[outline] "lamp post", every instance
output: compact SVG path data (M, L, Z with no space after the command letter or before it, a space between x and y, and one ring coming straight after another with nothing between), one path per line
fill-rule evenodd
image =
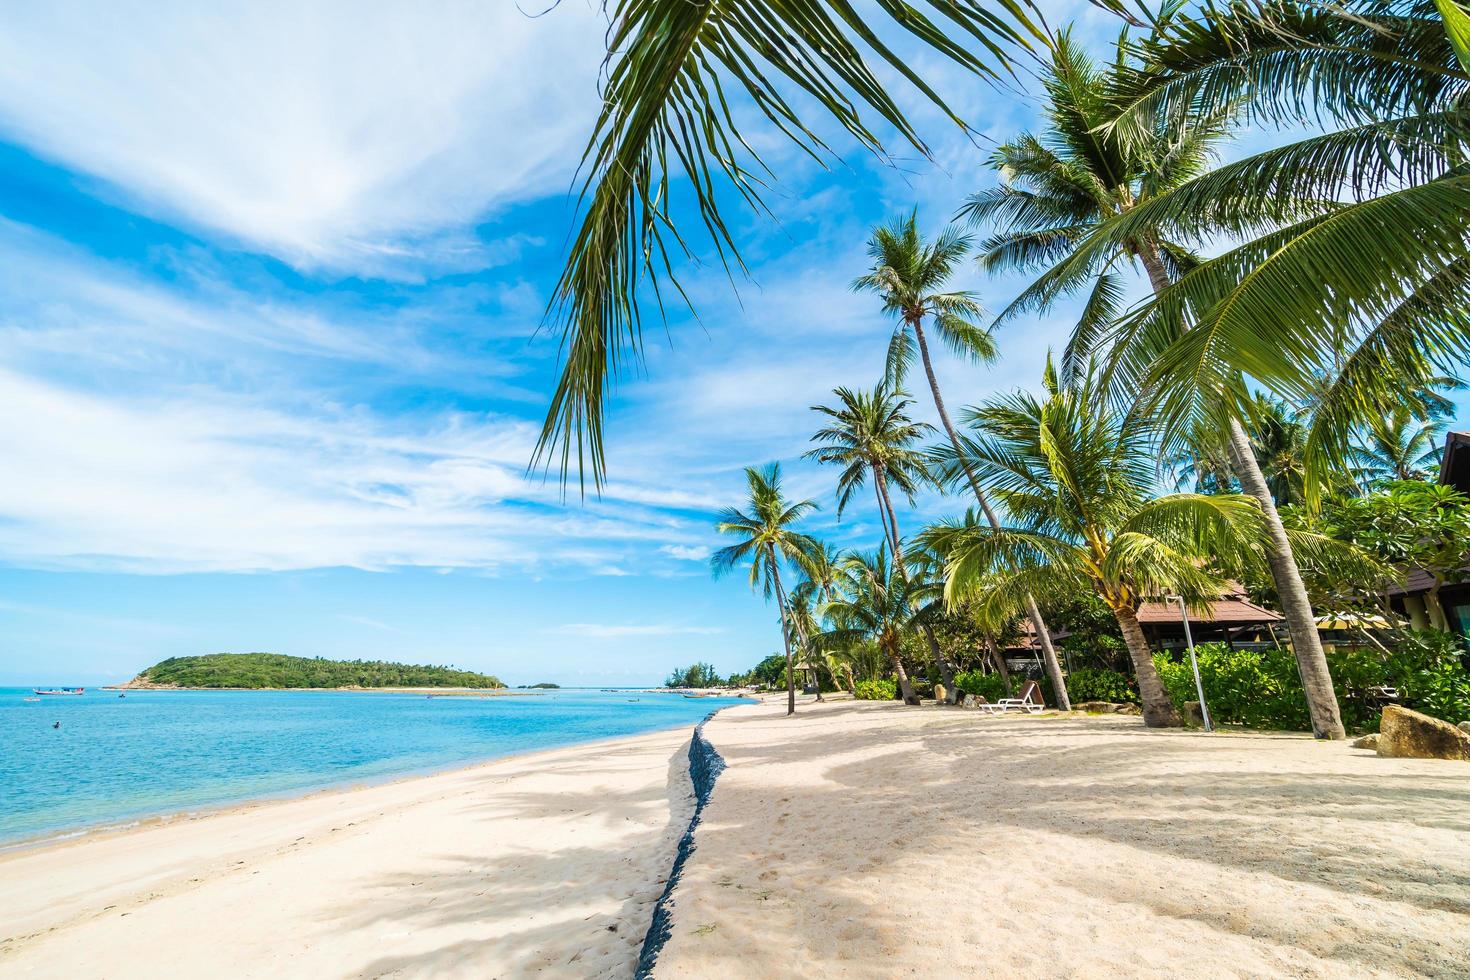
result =
M1213 727L1207 705L1197 661L1184 597L1177 595L1165 596L1166 601L1179 603L1189 655L1192 670L1201 708L1204 730L1208 732L1213 732Z

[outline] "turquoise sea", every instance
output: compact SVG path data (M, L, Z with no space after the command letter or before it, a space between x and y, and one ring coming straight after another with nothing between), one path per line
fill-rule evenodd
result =
M30 689L0 688L0 844L150 816L444 768L528 751L694 724L716 708L738 702L730 698L689 699L677 694L567 690L521 696L477 698L365 692L143 691L116 692L90 689L82 696L48 696L29 704Z

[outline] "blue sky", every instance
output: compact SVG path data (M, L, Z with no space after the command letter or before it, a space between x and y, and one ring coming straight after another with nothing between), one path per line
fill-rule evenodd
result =
M510 4L348 5L241 4L232 14L188 4L14 4L0 14L0 459L0 683L92 683L122 679L164 656L245 650L450 663L494 672L513 683L643 684L697 658L740 670L778 646L772 613L737 580L711 581L712 512L739 499L744 465L787 460L790 491L825 504L812 529L845 545L872 546L879 533L862 505L835 521L829 474L796 460L814 426L809 408L835 387L876 381L889 328L872 298L851 294L868 228L912 207L936 230L968 191L992 182L977 147L918 106L937 158L888 170L852 152L846 166L825 172L772 139L759 142L783 176L769 198L780 222L738 218L754 280L735 297L716 266L684 270L703 319L651 336L646 372L620 382L609 424L611 482L600 501L569 500L526 467L556 370L557 338L536 332L572 216L567 191L594 109L603 24L583 1L531 20ZM1001 363L990 370L946 361L941 378L956 405L1035 379L1046 348L1061 345L1068 320L1065 313L1006 329ZM983 133L1003 139L1031 122L1033 108L915 56ZM1017 287L966 273L966 282L998 308Z

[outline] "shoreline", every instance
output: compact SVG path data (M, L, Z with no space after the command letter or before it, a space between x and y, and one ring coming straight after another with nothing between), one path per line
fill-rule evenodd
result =
M550 747L508 752L467 762L461 761L374 777L357 777L322 785L202 804L195 807L155 812L8 840L0 839L0 863L13 854L34 852L52 847L61 848L95 838L114 838L130 833L243 813L264 807L381 788L424 779L470 773L487 767L518 760L533 761L537 756L553 754L565 750L615 748L620 743L684 730L688 725L681 723L633 734L568 742Z
M168 948L173 971L196 976L225 961L239 974L306 976L501 972L630 976L694 801L688 771L689 725L665 729L521 753L430 775L400 776L385 784L317 790L305 796L240 803L205 813L82 835L0 855L0 971L53 976L156 976L156 950Z

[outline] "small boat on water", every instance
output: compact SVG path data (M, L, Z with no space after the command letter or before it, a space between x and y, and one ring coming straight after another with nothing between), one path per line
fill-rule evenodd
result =
M37 688L33 688L33 693L38 696L79 695L84 694L86 688L80 687L72 688L49 688L45 689Z

